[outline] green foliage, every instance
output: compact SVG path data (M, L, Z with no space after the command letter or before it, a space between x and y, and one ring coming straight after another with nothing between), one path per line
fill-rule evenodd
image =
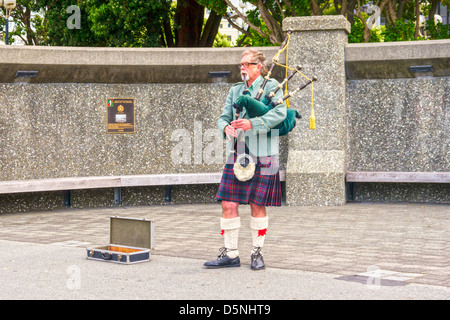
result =
M358 17L354 17L354 21L352 25L351 26L351 32L348 36L348 42L351 43L361 43L365 42L363 37L365 28L363 22ZM370 38L369 42L381 42L384 40L382 35L385 29L385 26L376 26L378 27L373 27L370 31Z
M48 9L45 14L45 20L40 28L44 28L47 30L46 35L45 44L60 46L87 46L104 45L104 43L99 43L94 34L90 29L91 28L91 24L87 18L88 16L84 5L80 6L80 29L71 29L67 28L66 20L72 15L67 13L67 9L73 2L69 0L63 0L49 5Z
M43 17L44 15L42 11L41 15L35 15L31 20L31 21L34 26L35 31L32 32L35 33L31 35L36 39L36 44L40 44L41 42L45 43L49 42L47 40L47 35L46 30L44 26L44 21ZM21 32L21 34L23 33L25 32Z
M224 16L226 15L228 7L227 6L224 0L196 0L198 3L204 6L210 10L212 10L216 11L219 15Z
M175 40L179 26L175 21L177 1L165 0L17 0L17 7L12 14L15 24L15 30L10 30L10 36L20 36L28 44L71 46L96 46L151 47L165 45L164 37L172 35ZM259 30L249 29L250 36L240 36L238 40L243 40L240 46L276 46L278 39L280 33L275 25L281 26L283 17L308 16L312 14L333 15L340 14L342 2L335 0L276 0L265 0L261 2L264 8L262 15L259 9L248 10L246 14L248 19ZM414 40L416 13L415 1L407 0L400 5L398 1L389 0L382 13L387 19L387 25L374 27L370 32L370 42L405 41ZM368 0L357 1L347 2L351 7L347 8L347 16L351 22L351 33L348 37L350 43L364 42L364 23L351 13L358 9L358 5L367 5ZM450 39L450 29L448 25L436 24L428 20L425 29L420 31L430 39ZM201 5L224 16L228 13L235 14L224 0L195 0ZM80 18L81 28L67 28L67 20L73 13L66 10L70 5L76 5L80 10ZM419 0L425 15L429 15L432 5L431 1ZM214 46L229 46L225 38L219 34L215 39ZM39 13L31 19L31 27L28 21L30 11ZM258 0L240 0L245 3L256 5ZM450 0L441 0L442 4L450 6ZM261 19L271 14L274 20ZM0 31L4 29L4 23L0 23ZM394 21L390 21L392 17L400 17ZM385 12L389 6L391 14ZM367 14L361 13L367 20ZM162 33L163 26L166 33ZM317 3L316 7L311 5Z
M310 9L311 1L309 0L291 0L292 7L294 11L296 16L309 16L310 14Z
M16 5L17 3L16 9L12 11L9 19L10 23L9 34L9 42L10 44L14 43L14 36L20 37L27 43L28 40L32 44L40 43L39 41L43 35L43 30L39 27L42 23L42 10L40 10L40 6L37 4L40 0L17 0ZM6 13L3 7L0 10L0 31L4 31L5 27L3 16ZM29 16L31 11L35 12L41 15L37 15L33 17ZM30 26L25 23L30 21L34 28L30 28ZM14 28L12 28L12 23L14 20ZM28 10L28 12L24 11Z
M385 42L398 41L412 41L417 39L414 38L415 32L415 20L406 20L401 18L396 20L395 25L390 25L386 26L386 30L382 34ZM420 40L424 38L418 38L417 40Z
M431 40L442 39L450 39L450 26L448 25L444 25L440 22L436 24L435 25L434 21L428 20L430 21L426 21L426 27L425 29L427 33L427 39L433 39Z
M110 0L105 3L101 3L97 0L87 0L84 8L87 14L90 25L90 30L100 42L107 46L141 47L148 46L158 46L160 42L160 37L158 25L160 21L157 17L164 17L165 1L135 1Z
M408 20L401 18L396 20L395 25L380 26L372 28L371 33L370 42L382 42L405 41L424 40L425 36L420 36L415 40L415 30L416 24L414 20ZM432 40L439 39L450 39L450 26L440 23L436 24L432 21L427 20L425 29L420 30L423 34L425 30L426 39ZM349 43L360 43L364 42L363 36L364 34L364 26L360 19L354 16L354 22L351 26L351 34L348 35Z
M74 0L50 1L38 1L42 6L47 8L45 15L45 23L39 20L37 26L41 32L46 29L45 44L64 46L97 46L130 47L149 47L160 46L160 24L163 19L167 19L171 4L171 0L149 0L145 1L135 0L78 0L76 4ZM80 16L81 28L67 28L67 20L73 13L67 12L67 8L74 3L80 8Z
M370 42L382 42L405 41L424 40L425 37L420 36L415 40L415 20L397 19L395 25L391 25L375 27L370 31L371 33ZM439 23L436 26L433 21L426 21L426 26L424 31L426 32L426 38L432 40L437 39L450 39L450 26ZM364 32L364 26L359 18L355 17L354 22L351 26L351 34L348 35L349 43L360 43L364 42L363 36Z
M229 47L231 46L231 42L228 40L227 36L223 34L217 33L217 34L214 40L213 47Z
M243 47L262 46L274 46L269 39L269 36L263 37L259 33L252 29L247 30L252 36L246 36L243 34L240 35L235 43L237 44L242 43L239 45ZM267 34L269 33L268 29L265 24L260 18L258 10L252 10L247 12L247 15L250 21L260 29Z
M240 42L244 37L244 39L241 43L240 47L251 47L256 46L254 47L263 46L273 46L273 45L268 38L264 38L260 36L257 32L251 29L249 31L252 36L250 37L246 36L242 34L237 38L236 44L240 43Z

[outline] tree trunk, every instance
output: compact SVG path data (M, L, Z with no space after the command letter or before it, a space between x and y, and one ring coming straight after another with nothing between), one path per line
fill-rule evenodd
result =
M316 0L311 0L311 15L314 16L321 15L320 7L319 6Z
M177 5L177 11L175 17L175 21L179 27L176 31L176 47L198 47L201 35L201 32L203 24L204 11L204 7L199 4L194 0L178 0Z
M175 46L174 39L169 21L164 21L162 26L162 30L164 35L165 41L165 46L169 47L173 47Z
M414 38L416 39L419 37L420 27L420 0L416 0L415 2L416 8L415 6L416 22Z
M429 20L434 22L434 16L436 13L438 7L441 1L439 0L432 0L431 9L430 7L429 16Z
M361 21L363 23L364 27L363 39L365 43L368 43L370 39L371 35L370 31L364 18L361 14L361 8L360 1L358 0L358 7L356 15Z
M389 14L389 16L392 22L395 24L395 22L397 19L397 17L392 0L389 0L388 2L388 6L387 10Z
M397 18L402 18L403 16L404 11L406 3L409 1L407 0L401 0L398 6L397 13Z
M346 6L346 12L342 12L342 10L341 9L341 14L347 17L347 19L352 25L354 22L354 18L355 14L353 9L354 9L355 6L357 1L355 0L348 0ZM343 5L344 7L344 2Z
M262 0L258 0L257 4L261 17L265 23L270 32L270 36L269 38L272 44L277 44L277 43L281 44L284 39L282 29L280 25L277 20L273 18L273 17L270 13L265 5L264 5Z
M200 47L212 47L214 43L214 40L218 32L220 24L222 17L215 12L216 11L211 11L207 21L203 30L201 38L199 44Z
M385 7L388 3L391 0L382 0L382 1L379 7L381 12L383 12L383 11ZM386 19L390 21L388 18L389 17L388 10L389 9L386 9L385 13ZM394 21L390 23L393 24L395 24L395 19Z
M250 21L247 16L240 12L231 2L231 0L224 0L228 7L230 7L247 25L258 33L263 38L267 36L263 31L250 22ZM256 4L252 2L251 2L254 6Z
M347 11L348 1L346 0L342 0L341 9L340 14L345 16L347 15Z

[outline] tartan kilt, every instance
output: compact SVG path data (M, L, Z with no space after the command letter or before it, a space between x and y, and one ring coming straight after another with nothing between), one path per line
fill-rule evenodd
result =
M234 162L228 161L225 165L216 198L219 201L227 201L236 202L242 204L246 204L253 203L260 206L281 206L282 193L278 167L278 160L274 157L258 157L256 163L255 173L252 179L245 181L238 180L234 174L233 169ZM237 155L234 153L234 160L236 160Z

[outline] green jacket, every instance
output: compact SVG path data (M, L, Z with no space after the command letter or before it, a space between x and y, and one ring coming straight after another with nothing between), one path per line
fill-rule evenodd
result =
M261 117L248 118L245 109L240 114L240 118L245 118L249 119L252 125L252 130L245 131L246 140L246 144L252 154L256 156L264 156L277 155L279 151L278 146L278 139L276 133L267 137L267 132L285 120L287 112L286 104L282 103L271 110ZM235 109L232 105L243 92L245 88L243 81L232 86L228 94L223 111L217 122L217 128L223 135L224 139L227 139L223 129L235 119ZM265 87L261 100L279 85L278 81L270 78ZM261 86L264 80L261 76L257 78L249 89L252 97L256 97L258 90ZM278 90L275 96L272 100L280 100L284 95L283 90ZM233 147L235 139L232 139L227 146L227 154Z

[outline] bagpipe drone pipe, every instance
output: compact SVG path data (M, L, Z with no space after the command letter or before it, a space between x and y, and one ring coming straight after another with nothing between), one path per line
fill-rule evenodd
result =
M287 99L291 97L296 93L302 90L312 82L318 79L314 77L303 84L293 91L289 93L282 98L278 100L272 101L271 97L267 96L261 101L251 97L250 95L242 95L236 100L235 105L239 106L240 109L245 108L249 117L250 118L259 117L264 115L278 105L283 103ZM287 108L287 112L286 119L272 129L279 129L279 136L287 135L294 128L296 124L296 119L301 119L301 115L297 112L299 111L293 109Z
M272 60L272 63L267 74L264 78L264 80L255 98L251 97L250 93L248 90L248 85L242 74L245 86L245 89L243 93L235 102L233 106L236 110L237 118L240 112L245 108L249 118L259 117L264 115L278 105L283 103L287 99L303 89L317 79L316 77L309 79L306 83L301 85L295 90L287 94L282 98L272 102L272 99L278 90L283 88L283 87L295 74L300 72L301 67L297 66L292 73L288 76L271 92L260 101L262 95L265 87L270 78L273 69L278 60L278 56L286 49L289 37L291 32L289 31L278 52ZM287 114L285 120L272 129L279 129L279 136L287 135L296 125L296 119L301 119L301 115L295 110L287 108Z
M242 96L250 96L250 92L248 88L248 74L244 73L246 74L241 74L241 77L244 83L244 90ZM235 114L235 118L238 119L240 115L240 114L243 110L243 106L240 105L235 102L233 105L233 106L236 110Z

